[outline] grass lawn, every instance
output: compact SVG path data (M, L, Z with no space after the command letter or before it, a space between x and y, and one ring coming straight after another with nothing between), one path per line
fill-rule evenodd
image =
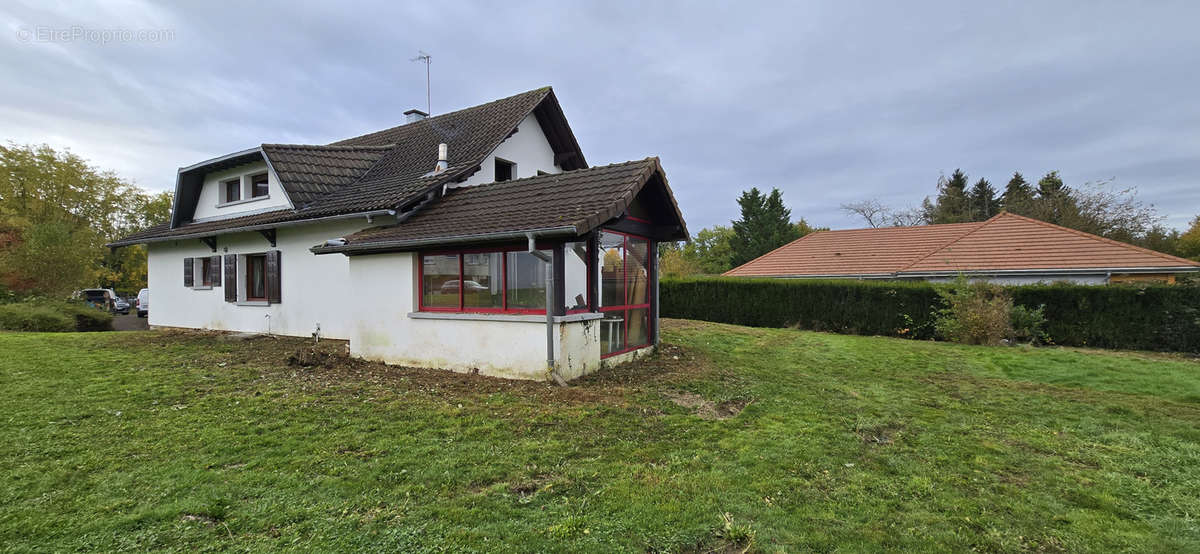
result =
M990 348L677 321L664 323L666 346L655 358L580 380L569 389L441 372L387 367L308 352L305 341L157 332L66 334L0 333L0 551L120 550L487 551L781 551L941 550L1200 551L1200 362L1172 356L1063 349ZM285 362L296 351L313 367Z

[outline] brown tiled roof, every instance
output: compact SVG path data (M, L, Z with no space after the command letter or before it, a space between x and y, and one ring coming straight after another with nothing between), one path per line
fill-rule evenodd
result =
M270 144L181 169L170 230L192 235L202 228L213 235L224 229L240 228L242 217L199 223L191 222L205 172L265 158L272 166L294 206L288 221L383 210L403 209L419 201L428 191L447 183L464 180L474 172L488 154L516 131L521 120L535 114L556 153L556 163L569 170L588 166L549 86L510 97L325 145L290 145ZM434 175L439 142L448 144L449 170ZM163 238L165 229L153 228L112 244L130 244L132 239Z
M304 219L294 211L287 208L226 219L192 223L172 229L169 223L158 224L109 244L110 248L159 241L213 236L224 230L252 228L261 226L265 229L278 224Z
M274 169L293 204L299 207L305 207L326 196L356 182L384 155L394 149L396 145L370 146L331 146L264 144L262 150Z
M667 186L658 158L648 159L477 186L453 188L408 220L398 224L366 229L347 237L345 246L314 248L320 253L365 251L446 241L455 237L483 240L500 238L531 231L555 231L561 235L580 235L623 213L635 197L653 177L661 178L663 187ZM677 206L673 206L681 222Z
M724 274L731 276L902 276L909 274L1002 271L1018 270L1180 268L1200 268L1200 263L1168 255L1010 213L1002 213L984 222L819 232L808 235Z

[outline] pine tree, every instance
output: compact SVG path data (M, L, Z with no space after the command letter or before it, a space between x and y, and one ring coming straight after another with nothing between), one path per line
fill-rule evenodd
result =
M1019 172L1015 172L1006 186L1005 190L1000 199L1001 208L1011 213L1027 216L1033 216L1034 191L1030 185Z
M956 169L948 179L943 177L939 180L938 187L939 194L936 200L926 211L926 219L932 224L957 223L971 221L970 204L967 191L968 177L961 169Z
M731 242L733 266L739 266L789 242L799 237L799 230L790 222L790 210L783 204L781 191L775 189L768 195L763 195L756 187L744 192L738 200L741 211L741 219L732 223L734 234Z
M1066 186L1057 171L1051 171L1041 178L1038 182L1035 204L1034 216L1044 221L1057 224L1067 224L1078 212L1077 206L1070 187Z
M998 213L1000 208L1000 203L997 197L997 192L986 179L980 178L972 188L969 194L969 198L971 221L982 221L988 219Z

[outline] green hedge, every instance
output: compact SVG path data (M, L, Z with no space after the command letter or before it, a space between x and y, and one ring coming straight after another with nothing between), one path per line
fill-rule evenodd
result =
M899 336L922 339L934 338L933 313L941 305L934 285L925 282L837 281L727 278L663 279L660 290L662 316L766 327L793 327L850 334ZM1055 285L1008 287L1016 304L1034 308L1045 305L1046 331L1055 344L1128 349L1200 352L1200 287L1161 285L1134 286L1128 285L1092 286L1059 284Z
M54 332L91 331L112 331L113 316L106 312L77 303L65 302L39 301L0 305L0 329L15 331Z

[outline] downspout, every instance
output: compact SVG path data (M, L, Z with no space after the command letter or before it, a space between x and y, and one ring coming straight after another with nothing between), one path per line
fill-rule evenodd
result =
M554 347L553 307L554 303L553 284L553 258L537 250L535 237L534 233L530 232L525 234L528 241L527 252L545 263L546 293L546 301L545 305L546 319L547 367L553 380L561 386L566 387L567 383L557 372L555 364Z

